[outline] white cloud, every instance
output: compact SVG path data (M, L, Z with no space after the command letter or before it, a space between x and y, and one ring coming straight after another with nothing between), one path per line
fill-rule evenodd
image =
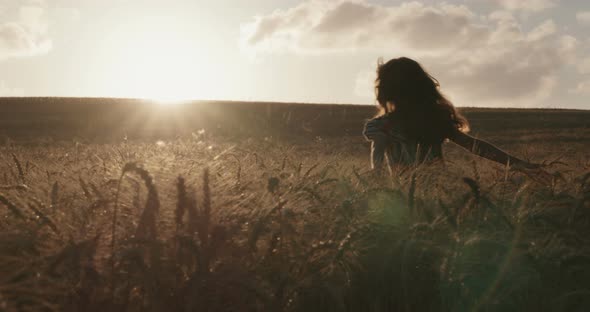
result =
M485 39L486 32L484 28L472 23L474 15L467 7L444 4L435 7L425 6L416 2L406 3L396 7L388 7L369 4L363 1L335 1L331 2L309 1L287 10L278 10L268 15L256 17L253 22L242 25L242 42L246 48L253 48L265 51L293 50L301 52L317 52L366 49L366 48L379 49L390 47L396 41L403 43L405 48L432 49L447 49L451 44L466 46L473 45Z
M581 11L583 12L578 12L576 15L576 20L577 20L579 24L586 25L590 25L590 11Z
M378 5L356 0L327 2L309 1L287 10L278 10L268 15L258 16L253 22L243 25L242 39L243 47L257 53L310 53L353 52L357 55L362 52L381 53L385 51L392 56L406 55L416 59L440 79L444 90L460 105L481 106L485 105L520 106L532 105L549 96L556 85L558 72L564 66L573 62L578 41L573 37L559 34L553 20L547 20L527 32L514 15L507 11L494 12L489 16L479 16L465 6L444 4L429 6L414 2L394 6ZM366 92L361 92L367 85L364 73L375 69L371 67L357 76L356 94L372 94L372 87ZM529 9L542 7L550 2L534 1L527 4ZM506 1L504 5L513 5Z
M536 12L551 8L556 6L559 0L493 0L497 3L504 8L508 10L521 11L527 11Z
M590 80L586 80L586 81L579 82L576 87L576 88L569 90L570 93L584 95L590 95Z
M0 22L0 60L12 57L29 56L47 53L51 48L52 44L47 34L48 23L46 16L46 10L43 6L31 5L28 4L18 7L12 20Z
M547 20L535 28L530 32L527 35L527 39L533 41L537 40L541 40L556 33L557 29L555 23L551 20Z
M581 59L577 65L577 69L580 74L590 74L590 57L586 57L588 58Z

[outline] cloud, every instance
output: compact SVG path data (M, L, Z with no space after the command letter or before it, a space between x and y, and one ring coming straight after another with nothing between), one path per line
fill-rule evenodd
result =
M580 59L578 62L577 66L576 66L579 73L582 74L590 74L590 57L585 57L587 58Z
M590 80L585 80L587 81L582 81L577 84L576 88L572 89L569 90L569 92L573 94L586 95L590 95Z
M51 48L52 44L47 34L48 26L46 15L46 10L44 7L35 5L24 5L17 8L15 13L16 17L12 21L0 22L0 60L12 57L17 57L37 55L47 53Z
M447 49L451 44L465 46L474 45L485 39L485 29L471 22L475 15L465 7L446 4L434 7L414 2L395 7L389 7L374 5L361 1L308 1L290 9L276 11L268 15L256 17L253 22L242 25L242 42L245 48L251 48L269 51L294 50L302 52L313 52L367 49L379 49L390 47L394 42L403 44L405 48L432 49Z
M577 42L573 37L564 37L556 43L549 41L521 41L512 43L509 48L496 47L489 50L479 50L461 60L457 60L441 65L434 63L436 71L442 74L442 89L450 90L449 94L457 100L461 105L474 106L489 105L510 107L515 106L529 106L534 105L550 96L558 81L557 76L559 70L568 63L572 61Z
M518 11L524 11L537 12L554 7L555 7L560 0L493 0L505 9L509 10Z
M541 40L555 34L557 30L556 26L553 20L546 20L546 21L536 27L531 31L527 34L527 39L530 41L536 41Z
M371 4L364 1L309 1L292 8L257 17L242 27L242 38L243 48L258 53L291 53L314 54L349 53L353 56L381 53L394 56L406 55L416 59L440 79L444 90L460 105L479 106L499 105L504 106L522 106L533 105L549 96L558 82L557 75L562 68L574 61L578 41L573 37L559 33L553 20L547 20L527 31L510 11L499 11L486 16L478 15L465 6L448 4L426 5L414 2L394 6ZM360 69L354 94L371 94L372 90L361 92L366 86L366 72L375 71L371 69ZM550 5L553 1L527 1L529 9ZM507 0L504 5L512 5Z
M583 12L578 12L576 15L576 19L580 25L590 25L590 11L581 11Z

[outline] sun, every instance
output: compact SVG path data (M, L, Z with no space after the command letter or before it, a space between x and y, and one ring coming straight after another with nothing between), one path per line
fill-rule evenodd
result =
M164 106L171 106L180 105L187 102L188 102L194 99L182 97L171 95L164 95L160 96L155 96L147 98L147 100L149 100L157 104Z
M131 76L127 83L130 92L136 93L140 97L149 98L165 102L173 102L190 96L187 92L186 84L191 78L191 72L185 69L186 65L191 62L190 56L185 52L189 49L185 45L189 44L182 35L175 32L152 32L139 35L129 42L127 50L129 54L126 58L128 62L126 67ZM158 41L153 39L158 37Z
M186 27L173 21L156 23L150 20L140 20L113 32L113 37L106 45L113 47L107 52L108 56L104 65L110 77L107 88L113 96L149 99L164 105L178 104L193 99L208 99L215 95L215 91L210 87L212 79L217 79L218 74L214 67L207 63L209 56L207 47L202 47L199 40L186 31Z

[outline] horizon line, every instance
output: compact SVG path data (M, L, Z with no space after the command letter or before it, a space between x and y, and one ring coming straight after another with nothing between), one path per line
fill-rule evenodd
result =
M184 103L209 102L230 103L249 103L272 104L311 105L334 105L351 106L376 107L376 104L343 103L317 102L278 101L264 100L232 100L210 99L181 99L179 100L172 100L169 102ZM163 100L149 98L135 97L119 97L97 96L0 96L0 101L4 99L105 99L114 100L137 101L143 101L156 103L161 102ZM465 106L455 105L455 107L463 109L486 109L509 110L559 110L582 111L590 111L590 109L578 108L539 107L511 107L471 106Z

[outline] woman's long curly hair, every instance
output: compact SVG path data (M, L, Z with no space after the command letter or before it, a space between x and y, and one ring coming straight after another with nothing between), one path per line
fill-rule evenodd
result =
M426 72L418 62L405 57L399 57L384 63L380 59L377 71L377 77L375 83L376 98L380 108L380 115L385 115L400 123L407 135L421 142L428 143L439 143L452 136L457 130L467 132L469 127L467 120L456 111L452 103L440 93L438 81Z

